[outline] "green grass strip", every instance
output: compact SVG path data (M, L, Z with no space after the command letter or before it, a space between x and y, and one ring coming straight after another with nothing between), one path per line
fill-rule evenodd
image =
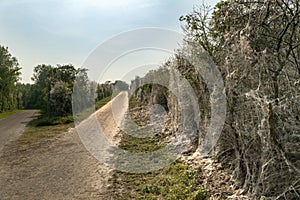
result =
M0 119L3 119L18 113L22 112L24 110L13 110L15 111L3 112L5 113L0 113Z

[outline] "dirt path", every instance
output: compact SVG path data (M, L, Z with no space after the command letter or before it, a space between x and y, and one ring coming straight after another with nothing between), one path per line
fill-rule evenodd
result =
M108 168L99 162L86 151L75 129L71 129L68 133L63 134L56 138L28 146L19 146L14 143L7 145L3 150L3 154L0 158L0 199L54 199L103 199L107 200L112 199L109 197L108 190L112 171ZM113 122L111 107L111 102L97 112L97 116L101 123L106 125L106 129L111 130L107 138L112 138L117 131L116 123Z
M17 139L21 134L24 130L26 125L32 118L37 111L35 110L27 110L22 112L21 112L6 118L2 119L0 119L0 154L5 145L10 142Z

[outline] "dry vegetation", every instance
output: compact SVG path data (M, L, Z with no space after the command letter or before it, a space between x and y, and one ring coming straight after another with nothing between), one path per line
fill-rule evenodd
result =
M201 112L199 132L204 133L207 129L211 119L211 102L218 101L220 96L211 94L212 85L206 85L205 78L202 71L197 70L186 58L195 58L200 56L207 61L211 58L217 65L224 82L227 106L226 121L220 138L215 148L211 151L210 156L221 163L224 167L230 171L237 189L239 188L240 194L246 194L255 199L300 199L300 142L299 138L300 122L299 117L300 107L300 3L295 0L251 1L237 0L233 1L223 1L216 6L211 18L210 11L206 6L197 8L190 14L180 18L186 22L185 28L187 44L162 68L149 74L155 79L159 78L163 70L175 69L187 79L194 90L199 100L198 104ZM177 135L178 124L181 114L174 95L158 87L146 87L138 89L135 94L137 100L151 104L158 103L165 107L168 112L168 121L163 134L170 135ZM139 78L135 80L135 88L139 88L147 78L147 74L145 79ZM204 49L198 53L193 50L191 43L199 45ZM200 135L199 141L203 141L204 135Z

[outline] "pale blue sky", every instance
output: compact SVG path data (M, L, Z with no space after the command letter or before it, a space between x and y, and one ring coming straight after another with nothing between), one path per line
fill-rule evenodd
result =
M108 39L120 33L134 29L148 27L159 27L181 32L179 17L192 11L193 5L197 5L202 4L202 0L0 0L0 44L9 47L9 51L18 59L22 70L22 82L29 82L32 75L34 66L44 63L53 65L73 63L76 67L81 67L88 56L95 48ZM116 72L111 72L111 74L107 74L105 79L120 79ZM204 2L211 5L215 5L219 0L210 1L206 0ZM118 66L119 72L127 70ZM91 78L97 80L97 76Z

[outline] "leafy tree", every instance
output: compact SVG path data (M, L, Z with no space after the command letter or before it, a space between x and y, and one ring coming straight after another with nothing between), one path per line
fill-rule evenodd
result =
M34 73L32 79L34 82L36 86L37 92L37 103L38 101L37 107L45 111L45 113L49 113L50 107L49 103L51 86L51 79L53 79L54 73L53 67L51 65L47 65L43 64L41 65L39 65L34 68Z
M40 105L40 102L38 100L39 95L40 95L37 88L37 85L33 84L26 83L28 84L21 84L20 87L21 93L21 97L22 107L26 109L39 109L42 108L38 105Z
M20 72L20 68L17 59L10 54L7 47L0 46L0 112L4 112L4 111L16 109L18 106L17 98L19 97L17 83L19 80Z
M113 87L114 87L112 83L109 81L104 82L106 83L99 84L97 85L96 94L97 94L96 101L98 101L107 97L111 96L113 92Z
M72 96L72 102L73 112L77 114L81 114L80 113L88 108L93 107L91 106L95 104L94 94L89 93L91 92L90 82L88 78L87 71L87 69L83 69L85 68L81 69L78 69L76 74L76 78L74 82L74 84Z
M72 112L72 98L72 89L74 88L69 88L67 83L63 81L57 81L51 89L50 94L49 104L51 108L50 113L48 113L52 116L58 116L56 115L62 116L66 116L71 114Z
M37 65L34 70L34 74L32 79L35 83L35 86L33 86L35 93L32 93L35 99L39 102L36 106L43 110L47 115L52 116L64 116L72 114L72 93L76 76L79 76L78 80L85 82L88 81L85 69L77 69L72 65L57 65L57 68L50 65Z

